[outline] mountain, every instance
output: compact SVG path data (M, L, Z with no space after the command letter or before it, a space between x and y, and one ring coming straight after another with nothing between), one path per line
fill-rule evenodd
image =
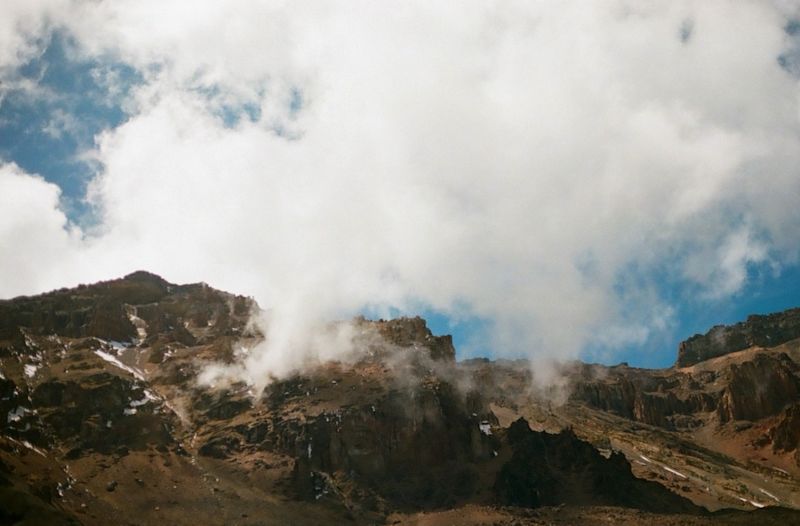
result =
M347 359L313 364L268 384L260 394L243 381L211 387L198 383L198 374L211 364L233 363L265 337L249 320L258 307L252 299L215 290L205 284L175 285L145 271L124 278L0 302L0 415L6 415L0 437L0 524L566 524L800 524L800 316L796 310L751 319L731 327L718 327L681 345L676 366L661 371L575 362L561 365L561 383L547 390L533 386L528 362L476 359L457 362L451 337L433 335L422 318L348 321L357 353Z

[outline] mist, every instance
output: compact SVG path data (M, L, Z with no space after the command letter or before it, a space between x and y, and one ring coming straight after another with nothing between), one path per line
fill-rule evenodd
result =
M799 12L795 2L673 2L642 5L625 2L462 3L451 6L417 2L389 6L369 2L345 5L255 2L231 8L215 2L12 2L0 27L0 37L20 52L0 54L3 95L45 96L20 80L19 69L43 50L54 31L70 36L72 59L127 65L142 77L125 92L114 77L104 77L110 101L127 114L121 125L102 131L80 158L96 167L83 196L94 220L80 223L67 215L57 186L5 160L0 168L0 273L20 278L0 283L0 296L7 297L114 277L144 267L174 282L205 281L218 288L255 297L268 317L258 320L268 337L241 357L239 364L203 377L209 383L235 376L259 386L312 360L343 358L354 350L348 330L315 341L326 323L364 313L437 311L454 319L485 319L487 344L495 357L526 356L538 364L557 364L591 350L610 360L621 347L643 344L675 326L676 299L663 291L674 288L708 303L729 301L759 273L772 275L796 263L800 244L800 104L798 100L797 38L785 30Z

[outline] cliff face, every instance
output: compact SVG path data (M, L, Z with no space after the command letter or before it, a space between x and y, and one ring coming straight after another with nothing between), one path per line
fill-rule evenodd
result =
M438 360L455 361L455 349L453 345L451 335L434 336L423 319L419 316L412 318L403 318L385 321L381 319L374 324L380 334L387 342L404 347L418 345L425 346L433 359Z
M800 338L800 309L792 309L782 312L765 315L750 315L747 320L730 326L717 325L704 335L696 335L681 343L679 347L676 367L686 367L709 359L756 346L763 347L772 347L795 339Z
M704 374L694 375L674 372L652 371L617 367L608 369L602 368L602 375L598 375L589 368L573 373L571 399L582 401L596 408L611 412L630 419L652 425L673 429L685 423L685 416L715 410L719 402L719 394L707 386L716 381L716 376Z
M353 322L369 347L352 362L316 364L271 384L260 394L242 382L212 388L198 384L197 375L209 363L232 362L240 347L254 344L264 337L247 324L255 302L198 284L176 285L141 271L120 279L39 296L0 302L0 414L6 417L0 436L0 521L43 520L52 524L196 524L198 513L206 524L294 523L299 524L375 524L408 513L476 506L612 506L666 513L699 511L685 496L705 505L750 507L759 497L739 479L736 486L726 487L730 468L737 463L694 444L675 446L676 437L711 422L724 428L768 418L757 438L777 457L796 454L798 431L798 369L793 351L768 350L708 368L656 371L578 364L563 371L573 389L571 401L560 407L533 395L527 362L456 361L451 337L433 335L422 318ZM788 484L764 488L787 503L800 489ZM673 464L688 453L701 455L682 465ZM703 462L710 463L706 471L692 472Z
M513 452L510 460L502 466L494 486L501 501L506 504L535 507L545 505L553 506L572 501L578 501L584 504L630 507L668 513L690 513L698 511L690 502L668 491L655 482L645 482L633 476L629 463L621 453L613 453L606 459L595 448L578 438L570 428L555 434L535 432L531 430L527 421L521 419L514 422L505 433Z
M786 474L800 468L800 413L797 408L800 403L800 339L791 339L797 310L763 317L752 317L746 322L724 330L753 336L754 340L730 340L724 352L717 348L700 352L701 356L714 356L685 367L656 370L635 369L624 366L611 367L580 365L569 368L567 375L572 381L571 400L631 421L685 436L695 437L693 443L680 445L685 452L699 445L719 454L732 455L740 461ZM699 349L700 339L696 338L681 346L682 360L688 360L687 348ZM739 348L750 341L779 341L779 345ZM689 465L704 461L705 454L699 454ZM748 500L754 500L762 490L756 490ZM769 333L770 327L776 327L776 336ZM711 330L711 335L723 329ZM642 459L642 464L652 465Z
M712 411L722 424L738 420L757 421L776 415L800 398L800 366L785 353L754 352L750 358L739 363L721 364L712 370L686 372L671 370L657 371L610 368L599 379L585 373L573 375L572 399L584 401L593 407L614 413L633 420L670 429L682 428Z
M800 383L800 367L783 352L774 356L762 354L755 355L753 360L731 366L725 373L725 387L722 392L717 407L719 418L723 423L735 420L758 420L778 414L787 406L798 400L798 387Z

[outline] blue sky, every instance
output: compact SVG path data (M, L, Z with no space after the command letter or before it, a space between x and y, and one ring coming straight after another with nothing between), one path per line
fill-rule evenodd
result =
M21 65L18 75L36 85L38 89L36 93L23 90L12 90L6 94L0 108L0 156L3 160L14 162L27 172L37 174L58 185L62 193L62 203L71 221L81 224L92 223L91 211L84 199L88 184L97 169L86 155L93 148L95 136L104 130L118 126L126 118L121 103L130 88L141 80L135 70L125 65L78 58L70 50L69 37L57 32L50 35L41 55ZM119 93L105 82L109 78L115 78L122 89Z
M356 10L256 5L236 11L202 1L188 13L182 3L98 4L64 1L11 10L0 36L8 52L0 55L0 189L4 191L1 272L18 277L0 287L2 297L106 279L144 267L177 282L206 281L219 288L254 296L286 326L286 348L264 351L287 355L303 319L320 320L362 313L377 316L421 313L436 333L453 333L460 356L526 356L662 367L672 364L679 341L713 326L799 305L800 145L798 9L775 6L731 6L724 2L663 6L631 16L603 7L541 5L494 11L478 3L455 13L414 4L404 18L383 17L379 5Z

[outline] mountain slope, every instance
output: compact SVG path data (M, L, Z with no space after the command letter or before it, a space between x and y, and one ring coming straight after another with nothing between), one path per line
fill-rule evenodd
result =
M117 280L0 302L0 409L6 416L0 438L0 523L95 524L195 524L199 513L205 524L300 524L381 523L436 524L440 521L537 524L565 517L633 523L645 517L654 524L743 524L751 512L706 512L723 508L751 509L766 505L800 508L800 469L797 462L798 340L768 349L739 349L684 367L656 371L575 363L563 366L571 397L558 407L531 385L528 363L479 360L456 362L451 338L432 335L421 318L350 322L356 353L348 361L317 363L270 383L261 394L242 382L212 388L198 384L196 375L211 363L230 363L264 337L249 321L255 302L201 285L175 285L144 271ZM800 521L800 512L774 507L757 512L764 524Z

